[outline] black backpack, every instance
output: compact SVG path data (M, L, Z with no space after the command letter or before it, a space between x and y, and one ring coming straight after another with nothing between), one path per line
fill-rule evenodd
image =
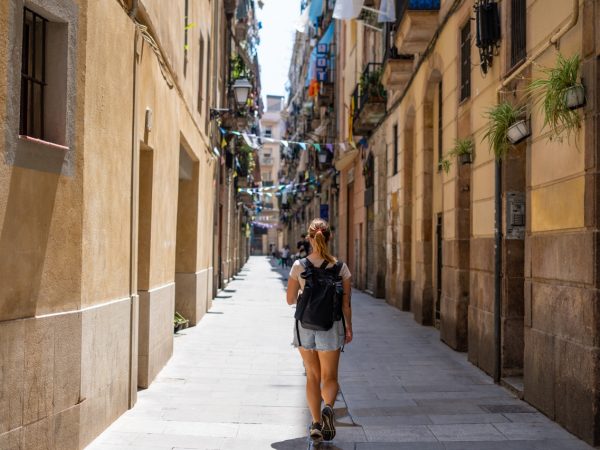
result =
M343 294L342 280L340 273L343 264L337 261L332 268L327 268L328 263L326 260L318 269L306 257L299 261L305 269L301 275L305 282L305 287L298 299L295 315L298 338L298 344L301 345L297 321L306 329L326 331L332 328L335 321L343 320L342 306Z

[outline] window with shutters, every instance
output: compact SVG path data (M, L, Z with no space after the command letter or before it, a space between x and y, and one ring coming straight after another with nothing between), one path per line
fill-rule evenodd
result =
M471 25L469 20L461 29L460 34L460 52L461 56L460 63L460 78L461 82L460 93L460 100L461 102L469 98L471 94Z
M511 0L511 56L510 54L511 67L516 66L526 58L526 0Z

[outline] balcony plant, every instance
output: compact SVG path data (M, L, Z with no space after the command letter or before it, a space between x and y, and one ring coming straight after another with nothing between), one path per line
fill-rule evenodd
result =
M231 58L231 79L234 80L245 78L249 78L251 74L246 65L243 59L240 55L236 55Z
M576 110L585 105L585 92L584 85L577 79L581 62L580 57L577 53L570 58L566 58L559 53L556 67L541 69L546 77L534 80L529 84L528 89L535 102L539 104L544 116L544 129L547 125L550 129L549 139L560 138L561 133L566 131L567 137L581 126L581 116Z
M509 150L511 146L516 144L524 139L530 134L528 123L525 119L525 106L515 106L505 101L493 107L487 111L488 127L483 139L487 139L494 154L497 159L503 158Z
M361 94L368 97L371 101L377 101L379 100L384 101L386 96L386 92L384 87L382 83L382 76L383 72L381 68L376 68L363 74L359 82L361 87Z

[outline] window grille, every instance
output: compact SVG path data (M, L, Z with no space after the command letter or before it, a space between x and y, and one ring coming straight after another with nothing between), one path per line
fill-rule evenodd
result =
M511 5L511 67L513 67L525 59L526 55L526 0L512 0Z
M471 93L471 27L470 20L461 29L460 35L461 37L460 45L461 51L461 78L460 101L463 101L470 97Z
M46 69L46 42L47 20L41 16L27 8L24 8L23 23L22 57L21 76L21 97L19 134L41 139L45 139L44 120L45 105Z

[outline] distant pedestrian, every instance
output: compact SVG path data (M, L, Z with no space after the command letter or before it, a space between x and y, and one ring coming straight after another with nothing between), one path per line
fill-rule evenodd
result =
M281 251L281 267L286 268L288 265L289 260L290 256L290 250L288 245L286 245Z
M290 271L287 290L287 303L291 305L297 303L293 345L298 348L306 370L306 396L312 419L310 430L310 438L316 443L323 440L330 441L335 437L336 432L333 406L338 392L338 368L341 348L352 341L351 274L346 264L339 261L329 253L328 244L332 233L327 222L321 219L314 219L309 228L309 241L313 251L305 258L295 261ZM321 410L321 399L325 404Z

